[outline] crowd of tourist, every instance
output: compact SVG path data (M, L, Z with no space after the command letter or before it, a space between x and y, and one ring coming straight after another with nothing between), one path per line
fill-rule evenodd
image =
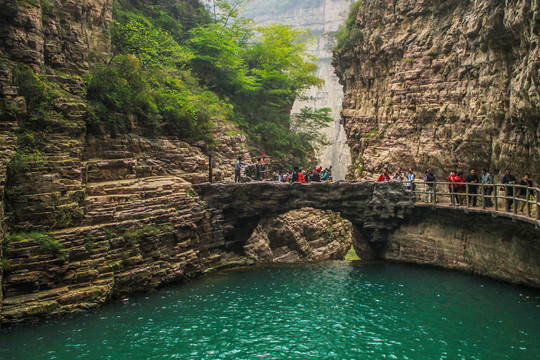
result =
M290 183L297 182L301 183L320 182L333 182L332 173L332 167L327 168L323 168L319 166L314 169L307 169L303 170L298 167L295 167L293 173L286 173L282 171L279 171L278 182L283 183Z
M258 158L254 164L249 165L243 162L241 157L238 157L235 167L235 182L239 182L241 178L241 174L242 166L250 166L255 169L252 179L258 181L267 180L272 177L280 183L290 183L297 182L301 183L320 182L332 182L332 165L328 168L323 168L319 166L313 169L305 169L303 170L296 166L292 172L280 171L272 176L272 174L268 175L268 171L266 161L266 157L264 154Z
M450 206L462 206L465 202L472 207L476 207L481 194L479 191L483 191L484 206L488 208L494 206L492 198L496 187L493 176L488 169L482 169L481 174L477 174L477 170L472 168L466 176L462 171L451 171L446 180L450 196ZM520 182L507 168L502 177L499 190L504 193L506 200L506 211L512 211L515 185L519 185L516 190L516 196L526 201L521 201L520 212L528 205L528 214L531 213L532 205L527 203L534 199L534 193L526 189L534 186L528 174L524 174ZM319 166L314 169L301 169L296 166L292 172L280 171L272 177L281 183L289 183L332 182L332 167L323 168ZM390 174L385 168L376 181L382 182L393 180L403 182L406 188L415 191L417 186L416 175L411 167L406 174L399 166L394 173ZM434 196L437 180L432 170L428 169L422 178L424 185L424 202L429 203L435 202ZM268 180L266 161L266 155L261 155L255 164L255 180ZM240 182L242 165L246 165L239 156L235 166L235 182Z
M448 187L450 195L450 206L462 206L467 199L470 206L476 207L478 202L479 194L479 189L483 189L485 202L485 207L493 207L492 195L495 190L494 176L486 169L482 169L480 176L477 173L476 169L470 169L469 174L465 176L463 172L451 171L449 175L445 180L449 183ZM502 185L499 190L503 192L506 198L506 210L510 212L512 211L514 192L514 185L521 185L516 189L518 197L527 200L532 200L534 195L532 191L528 191L527 187L532 187L533 185L529 174L524 174L522 180L518 182L515 176L511 173L509 169L506 169L501 180ZM416 175L410 167L406 175L399 167L392 177L386 168L376 181L386 181L395 180L404 182L406 187L411 190L415 190L416 184L415 185ZM423 178L425 186L424 190L426 203L430 203L434 202L434 186L436 186L436 178L431 169L427 169ZM524 211L527 201L521 201L520 212ZM528 204L528 214L531 213L532 205Z

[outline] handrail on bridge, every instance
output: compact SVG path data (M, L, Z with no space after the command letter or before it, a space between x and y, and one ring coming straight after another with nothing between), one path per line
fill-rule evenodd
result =
M516 215L522 215L540 222L540 188L514 184L485 184L450 182L446 181L420 182L407 182L406 185L411 185L411 190L415 195L414 202L422 202L435 204L440 203L445 204L444 198L448 200L449 206L463 206L470 208L481 203L480 207L485 210L510 212Z

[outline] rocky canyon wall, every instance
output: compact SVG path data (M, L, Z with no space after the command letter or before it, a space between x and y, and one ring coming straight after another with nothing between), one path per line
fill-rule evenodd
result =
M315 57L317 68L316 76L326 81L320 88L310 88L303 94L307 99L298 99L293 106L292 113L298 113L303 107L322 108L330 108L333 121L328 128L321 129L330 144L322 147L317 155L322 167L333 167L333 175L335 180L341 180L345 178L350 162L350 154L340 116L343 97L343 91L331 63L334 40L333 36L346 17L352 0L319 0L281 1L272 6L272 2L261 0L255 0L250 4L246 16L251 17L258 23L279 23L298 28L309 29L315 38L310 45L308 52Z
M148 290L165 283L196 275L215 266L230 264L235 260L221 260L223 238L214 231L208 214L198 203L190 184L207 180L209 158L203 151L204 144L187 142L172 134L148 136L133 134L112 136L87 134L85 120L87 113L86 86L83 78L94 62L110 56L109 24L112 18L112 1L102 0L75 1L68 0L44 1L2 0L0 19L0 190L2 194L0 244L0 323L10 323L82 310L99 305L113 296L140 290ZM250 161L245 144L246 138L222 119L215 119L216 140L214 179L219 181L232 176L234 160L240 154ZM37 97L54 90L54 101L36 114L32 96L23 91L16 79L25 76Z
M471 167L489 167L494 174L499 174L508 166L518 175L528 172L540 181L540 2L536 0L503 1L493 0L476 1L462 0L362 0L349 39L334 55L334 64L345 92L342 115L354 165L351 174L356 178L373 178L383 167L413 167L419 174L432 167L440 178L446 177L451 169L467 170Z

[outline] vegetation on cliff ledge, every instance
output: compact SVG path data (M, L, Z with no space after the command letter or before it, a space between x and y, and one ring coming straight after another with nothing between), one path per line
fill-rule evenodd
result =
M356 22L360 6L362 5L362 0L360 0L351 4L350 10L347 18L345 24L341 25L338 31L335 36L336 42L333 50L337 52L341 52L344 48L348 47L357 42L362 42L364 35L362 31L358 26Z
M195 1L153 2L130 0L118 0L115 5L112 32L113 54L93 68L87 79L88 87L89 111L87 126L90 133L114 135L132 132L177 135L183 139L196 141L203 140L210 150L214 144L213 134L216 119L232 122L247 134L252 146L278 159L296 158L303 163L312 154L320 139L308 136L314 128L325 126L328 116L321 122L321 111L306 110L303 114L307 124L302 128L291 126L290 110L295 99L304 89L322 83L314 74L316 67L306 52L306 43L311 38L307 32L276 24L261 28L255 27L252 21L239 16L246 1L215 1L212 12Z

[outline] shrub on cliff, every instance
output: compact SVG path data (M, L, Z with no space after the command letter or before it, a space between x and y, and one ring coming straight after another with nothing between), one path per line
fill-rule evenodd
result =
M26 112L19 114L19 125L22 131L28 130L37 131L41 131L48 130L59 122L63 122L63 116L55 107L54 102L62 95L55 85L48 81L45 75L36 73L29 67L25 65L20 65L14 69L14 83L19 89L19 94L25 98L26 104Z
M344 25L341 25L338 31L335 36L336 42L333 50L337 52L341 51L345 48L355 43L363 41L363 32L357 26L356 22L360 6L362 5L362 0L354 2L351 6L348 17Z
M28 233L16 233L5 236L2 251L5 258L10 257L10 249L15 249L29 247L33 244L40 246L41 250L45 253L49 254L60 260L66 260L68 255L62 244L49 233L35 232Z
M152 89L141 66L141 62L137 58L130 56L126 56L121 61L105 66L99 66L94 69L88 79L87 95L89 100L89 111L87 124L90 132L109 132L113 135L134 131L134 124L148 130L154 131L158 125L159 113L157 106L153 98Z

